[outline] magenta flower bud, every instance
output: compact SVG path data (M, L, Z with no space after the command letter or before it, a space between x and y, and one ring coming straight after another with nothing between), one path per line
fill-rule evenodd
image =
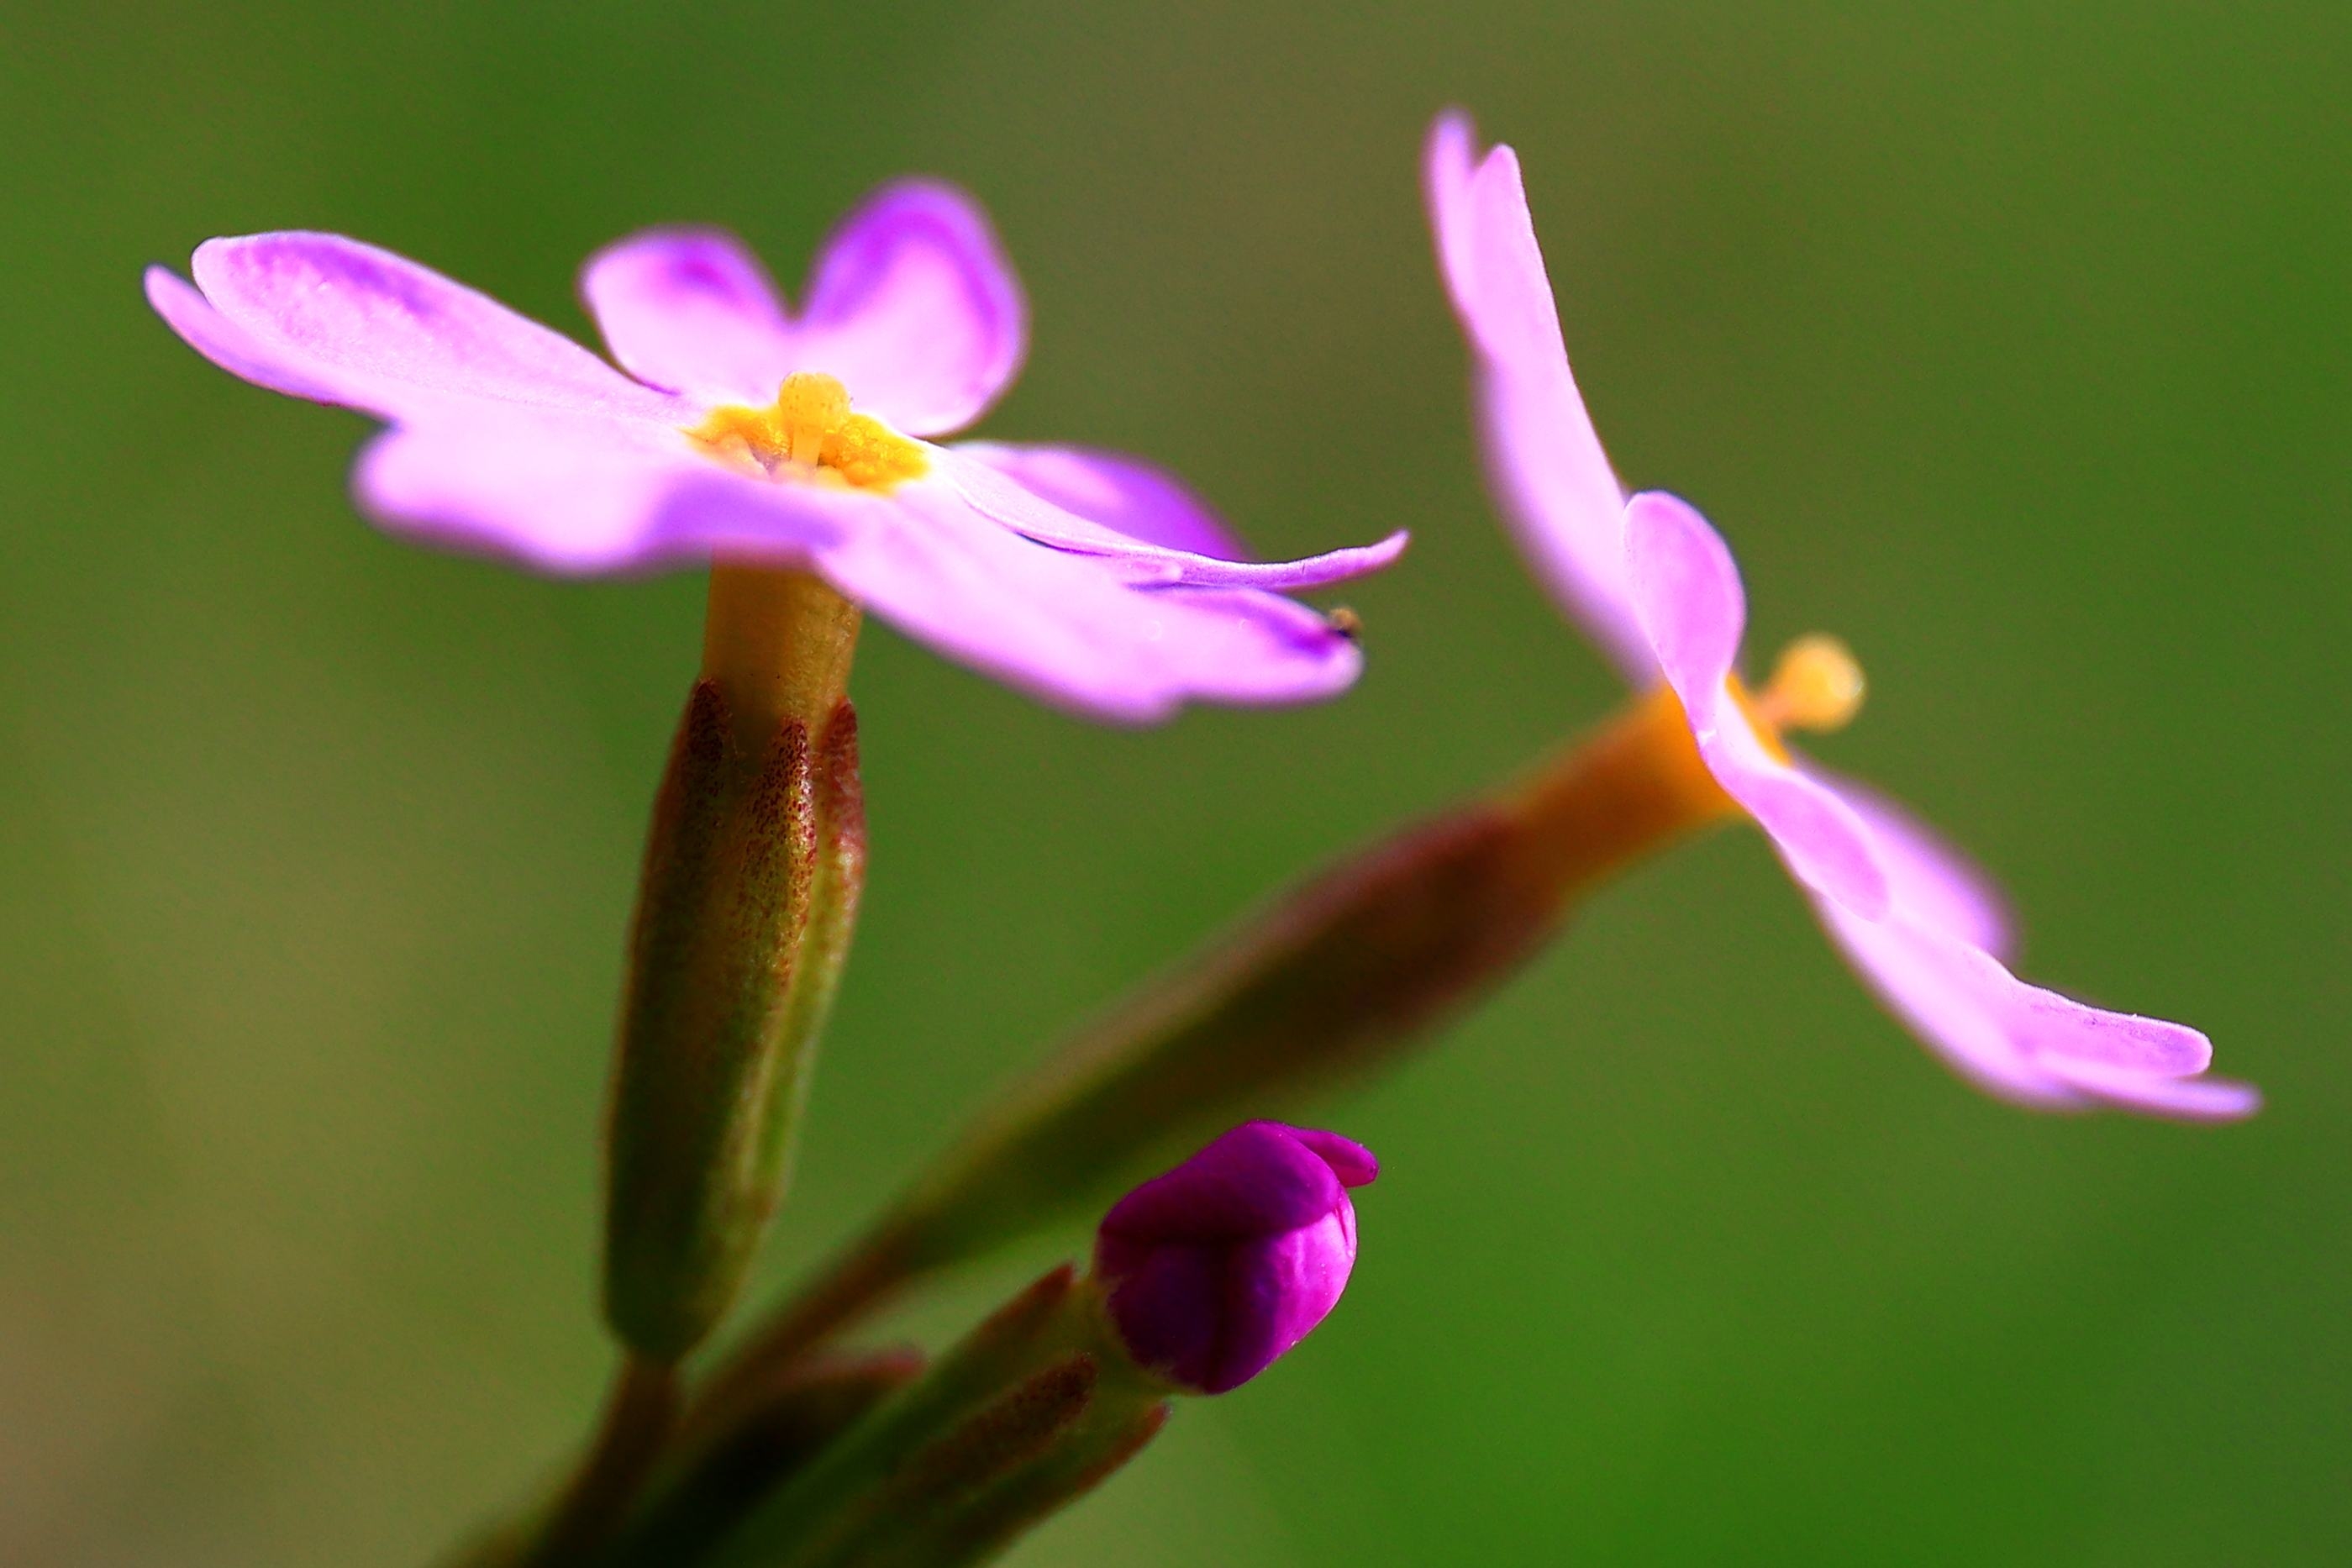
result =
M1356 1222L1348 1190L1371 1182L1379 1166L1369 1150L1336 1134L1261 1121L1234 1127L1172 1170L1139 1186L1111 1208L1098 1232L1094 1261L1113 1325L1138 1363L1192 1393L1222 1394L1255 1377L1309 1333L1336 1304L1349 1279L1357 1251Z

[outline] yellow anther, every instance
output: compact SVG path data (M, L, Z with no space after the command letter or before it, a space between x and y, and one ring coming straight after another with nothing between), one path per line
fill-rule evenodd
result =
M850 397L839 380L820 373L798 372L784 379L774 404L762 409L732 405L717 408L688 434L730 466L742 467L747 459L772 476L885 491L898 482L920 476L928 467L921 447L870 416L850 413Z
M834 376L800 371L785 378L772 409L790 460L807 467L819 462L824 442L849 418L850 400L845 388Z
M886 489L900 480L920 476L926 466L921 448L869 416L851 415L827 437L821 455L823 463L855 489Z
M1755 703L1759 715L1777 729L1815 731L1835 731L1850 721L1861 707L1866 686L1862 668L1847 647L1835 637L1816 634L1797 639L1780 655L1769 683Z

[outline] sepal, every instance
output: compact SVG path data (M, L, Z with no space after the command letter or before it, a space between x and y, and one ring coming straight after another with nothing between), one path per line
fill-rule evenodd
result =
M748 725L715 680L693 689L656 802L634 927L610 1113L604 1303L613 1330L638 1355L674 1362L701 1342L736 1296L753 1249L780 1198L813 1047L837 981L862 885L865 837L857 776L855 715L845 700L816 727L790 715Z

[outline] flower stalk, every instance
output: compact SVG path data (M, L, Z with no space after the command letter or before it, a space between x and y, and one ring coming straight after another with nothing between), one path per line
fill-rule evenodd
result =
M822 724L843 700L861 621L859 608L815 576L801 571L719 562L709 574L700 678L714 684L728 705L740 743L755 744L762 731L781 723Z
M671 1431L679 1405L680 1383L675 1366L632 1355L625 1357L614 1380L597 1431L583 1461L525 1549L514 1560L525 1568L559 1568L585 1560L621 1522L638 1480L656 1459Z
M1108 1323L1099 1286L1066 1265L1021 1293L947 1354L929 1375L830 1447L751 1513L708 1562L714 1568L846 1568L847 1564L940 1567L983 1559L1024 1525L1062 1505L1131 1457L1163 1421L1171 1386L1136 1363Z
M925 1359L912 1349L811 1356L761 1384L747 1387L737 1406L710 1408L703 1419L677 1432L672 1453L646 1490L646 1503L606 1554L613 1564L697 1563L726 1540L759 1505L893 1394L913 1384L924 1372Z

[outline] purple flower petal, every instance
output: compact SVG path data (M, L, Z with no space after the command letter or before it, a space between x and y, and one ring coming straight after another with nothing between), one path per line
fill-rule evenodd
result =
M1400 531L1373 545L1343 549L1289 563L1247 563L1197 553L1137 539L1111 525L1068 510L1010 477L1007 466L993 459L998 449L984 443L960 444L947 468L949 477L976 510L1027 538L1069 552L1112 560L1129 569L1125 575L1135 583L1206 586L1244 586L1292 590L1325 585L1358 577L1391 563L1406 545L1407 536ZM1131 464L1124 471L1103 465L1096 472L1105 484L1138 477L1160 478ZM1172 481L1160 480L1163 489L1175 489ZM1063 450L1057 456L1073 459L1078 455Z
M1906 921L1900 912L1882 921L1864 921L1829 899L1816 897L1814 906L1833 938L1887 1006L1958 1069L1998 1095L2046 1108L2068 1109L2103 1103L2154 1113L2207 1119L2250 1114L2259 1099L2250 1088L2197 1077L2210 1061L2210 1045L2199 1031L2164 1021L2097 1009L2018 980L1989 954L1945 933Z
M1343 1294L1358 1252L1353 1214L1343 1199L1340 1208L1287 1234L1244 1243L1234 1247L1224 1261L1223 1331L1213 1340L1200 1388L1210 1394L1227 1392L1242 1384L1294 1348L1324 1320Z
M695 453L681 436L619 422L597 422L531 410L499 409L433 417L391 428L369 443L354 472L354 488L361 508L392 533L423 542L509 559L539 570L567 574L644 570L708 559L714 553L786 563L809 562L814 547L835 542L882 502L851 493L740 477Z
M971 423L1012 383L1026 350L1026 308L1017 282L983 212L964 193L943 184L914 180L886 187L852 215L829 241L814 268L804 310L795 327L800 338L798 368L833 374L847 387L857 407L911 435L944 434Z
M2189 1121L2225 1121L2244 1119L2260 1110L2262 1096L2254 1087L2231 1080L2200 1078L2167 1079L2103 1065L2061 1058L2048 1064L2056 1075L2091 1097L2119 1108Z
M1228 1248L1223 1245L1130 1240L1105 1234L1097 1240L1096 1270L1113 1282L1110 1306L1129 1352L1139 1363L1158 1370L1181 1385L1205 1390L1219 1370L1219 1331L1226 1316Z
M362 398L350 379L340 379L296 353L240 327L223 317L191 283L161 266L148 268L142 280L149 303L174 332L206 359L242 379L272 391L322 403L360 406Z
M1347 1190L1330 1162L1284 1123L1256 1121L1228 1131L1178 1167L1135 1188L1112 1207L1100 1225L1104 1235L1194 1243L1223 1241L1287 1231L1312 1223L1335 1210ZM1360 1146L1349 1144L1356 1156L1370 1157Z
M2140 1074L2171 1078L2194 1076L2209 1068L2211 1059L2210 1041L2199 1030L2161 1019L2102 1010L2016 979L2007 969L1979 950L1954 943L1978 971L1978 980L2013 1038L2042 1060L2092 1064Z
M436 272L372 246L328 234L280 233L208 240L195 251L191 269L215 317L207 318L183 291L149 284L159 312L195 347L226 368L271 388L347 405L388 418L406 418L485 402L674 426L691 422L693 407L630 381L579 345Z
M1625 553L1634 605L1656 661L1685 710L1701 756L1720 785L1761 826L1795 877L1871 920L1884 912L1888 902L1888 882L1864 822L1843 800L1769 750L1727 689L1745 623L1744 593L1727 547L1693 507L1663 492L1643 492L1625 507Z
M1361 667L1355 646L1307 606L1260 590L1134 586L1106 571L1101 561L1032 542L980 514L948 480L934 477L901 487L867 523L818 556L817 568L837 586L920 641L1051 703L1108 721L1142 723L1164 718L1187 699L1246 704L1296 702L1334 695L1350 684Z
M758 259L730 234L708 229L659 229L635 235L592 256L581 273L581 294L614 358L634 375L651 384L712 402L766 405L796 364L790 326L776 291Z
M2245 1087L2197 1078L2210 1063L2210 1044L2201 1033L2179 1024L2095 1008L2017 979L1979 938L2004 936L2007 928L1979 879L1904 812L1881 797L1840 781L1832 785L1870 825L1890 879L1890 906L1881 920L1868 920L1825 895L1811 900L1832 937L1888 1007L1958 1069L1998 1095L2046 1108L2071 1109L2103 1103L2164 1115L2215 1119L2251 1113L2258 1098Z
M1982 988L1971 983L1970 966L1956 956L1954 941L1895 921L1867 921L1828 898L1816 895L1811 900L1831 936L1888 1009L1958 1071L1988 1091L2021 1103L2047 1109L2079 1109L2088 1101L2060 1078L2035 1063L2002 1028L1996 1012L1986 1005Z
M1368 1147L1331 1131L1293 1126L1285 1129L1292 1138L1318 1156L1329 1168L1344 1187L1351 1189L1371 1184L1380 1174L1380 1163Z
M1425 188L1442 273L1474 353L1473 382L1486 465L1498 505L1541 581L1635 683L1647 683L1654 667L1625 581L1622 528L1625 491L1612 469L1570 371L1559 317L1513 150L1500 145L1475 163L1475 129L1458 110L1439 118L1428 139L1424 161Z
M1889 885L1891 903L1909 921L1982 950L2005 964L2015 955L2014 922L2009 905L1986 871L1905 808L1874 788L1806 759L1801 769L1838 796L1864 822Z
M967 441L956 445L955 451L990 466L1052 505L1103 526L1132 541L1214 560L1242 561L1250 551L1204 502L1171 474L1141 460L1120 454L1069 446Z

